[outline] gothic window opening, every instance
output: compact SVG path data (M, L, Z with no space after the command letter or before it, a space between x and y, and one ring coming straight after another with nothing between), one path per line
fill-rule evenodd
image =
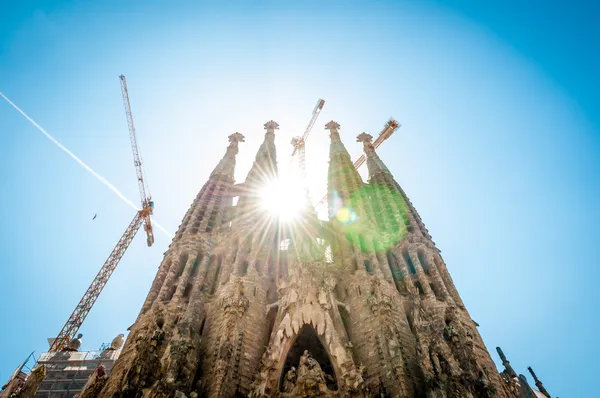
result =
M296 371L297 379L296 384L303 381L307 384L314 380L319 380L325 384L328 390L334 391L338 391L338 386L334 368L327 351L321 342L317 334L313 328L305 324L300 330L294 342L287 355L280 379L280 391L284 391L286 376L293 366ZM309 355L304 354L306 350Z
M191 282L188 282L184 290L183 294L183 298L189 298L193 285Z
M202 254L199 254L197 258L192 266L192 271L190 275L190 281L193 281L195 278L197 274L200 267L200 264L203 258Z
M419 249L417 253L419 261L424 271L427 275L429 275L431 270L430 269L429 264L425 255L424 251L421 249Z
M401 271L397 260L391 249L386 252L387 261L394 281L398 291L402 293L403 292L401 288L405 285L403 283L404 277Z
M211 282L210 294L214 294L218 285L218 280L219 280L222 262L222 258L220 255L217 259L217 263L215 269L213 278ZM208 262L207 268L209 268L211 264L212 264L214 260L214 256L209 257L209 264Z
M405 262L409 269L410 274L415 275L417 274L415 267L409 254L407 250L405 248L402 252L402 256Z
M353 272L358 270L358 263L356 258L354 257L352 260L352 270Z
M442 295L435 282L430 282L429 284L431 289L433 292L436 298L440 300L442 299Z
M185 253L180 256L179 269L177 275L177 277L180 277L183 273L187 262L189 257L187 253Z
M370 274L373 274L373 271L372 266L370 260L364 260L364 264L366 272Z
M419 281L415 281L415 286L417 289L419 293L419 295L424 295L424 291L422 286L420 282Z

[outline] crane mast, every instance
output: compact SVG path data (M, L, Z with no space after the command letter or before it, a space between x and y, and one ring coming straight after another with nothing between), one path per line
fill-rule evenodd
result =
M109 279L140 227L144 219L143 210L138 211L128 227L90 285L56 338L52 342L48 352L58 351L65 347L76 335L78 331Z
M99 296L119 262L129 246L142 224L144 224L147 237L147 243L149 247L154 243L154 239L151 222L151 216L153 212L154 204L151 199L150 192L145 181L141 158L132 116L125 76L121 74L120 79L125 111L129 129L130 137L142 206L133 219L81 299L56 338L52 342L48 352L54 352L63 349L76 335L83 322Z
M373 143L374 148L378 147L394 133L401 125L394 119L390 118L378 136ZM365 153L361 155L353 164L356 169L358 169L365 163L366 159ZM327 195L325 195L317 204L316 206L319 206L327 202Z
M301 137L294 137L291 142L294 147L292 154L292 158L298 153L298 162L301 172L303 180L306 180L305 152L305 143L323 107L325 102L323 99L319 99L312 113L312 117L303 134Z
M124 106L129 130L130 139L133 155L134 164L136 171L140 196L142 203L143 218L144 226L147 236L147 244L150 248L154 242L154 236L150 217L153 211L154 204L151 198L150 191L146 183L142 166L142 161L136 135L135 127L132 115L126 80L125 75L119 75L120 80Z

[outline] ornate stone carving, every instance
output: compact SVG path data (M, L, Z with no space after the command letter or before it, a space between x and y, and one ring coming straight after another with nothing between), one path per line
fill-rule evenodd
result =
M228 296L223 299L223 310L225 314L234 318L241 318L248 308L249 304L249 301L244 292L244 287L243 283L240 278L236 283L236 287L234 293Z
M352 391L362 385L362 376L354 364L346 341L339 337L332 316L340 317L337 308L338 303L333 294L336 283L335 277L325 271L325 264L319 261L305 262L296 262L292 261L288 270L288 277L278 283L279 301L267 306L266 311L277 305L279 322L273 330L270 341L262 358L259 371L253 383L253 396L262 396L278 388L277 365L285 355L284 349L290 346L289 341L295 338L304 324L314 329L321 338L333 362L337 363L341 371L338 383L343 390ZM321 390L318 373L315 369L320 368L313 357L307 354L298 365L296 388L308 389L312 394Z
M92 398L97 397L99 393L104 386L108 377L105 369L104 365L99 365L89 378L86 384L81 392L75 398Z
M296 369L293 365L290 370L287 372L284 380L283 391L287 393L292 393L294 389L297 377Z
M112 340L110 347L107 348L107 350L117 350L121 349L124 343L124 334L120 333L122 334L120 334Z
M78 351L81 345L81 339L83 335L79 333L76 338L73 339L69 341L68 345L62 350L64 351L70 351L74 352Z
M334 393L328 389L326 383L326 375L322 370L320 365L306 349L301 357L298 365L297 380L294 388L292 391L292 396L297 397L309 397L330 396Z

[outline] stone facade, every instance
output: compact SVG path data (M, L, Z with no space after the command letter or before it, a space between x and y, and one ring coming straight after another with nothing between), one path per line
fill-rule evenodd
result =
M455 287L444 262L416 210L374 150L370 135L363 133L357 139L363 143L369 171L369 183L363 182L340 138L338 124L332 121L326 125L331 139L328 179L329 222L320 221L308 204L301 217L288 224L281 223L260 205L260 188L278 175L274 140L277 122L265 123L266 135L244 183L236 185L233 178L238 145L245 137L237 133L230 136L227 151L192 204L163 259L146 300L111 373L96 397L275 397L344 396L367 397L520 397L518 377L510 372L499 374ZM235 207L233 197L240 197Z

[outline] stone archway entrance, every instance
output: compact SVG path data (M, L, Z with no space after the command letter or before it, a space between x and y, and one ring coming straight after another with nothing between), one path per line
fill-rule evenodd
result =
M305 324L301 328L292 346L288 352L280 378L279 389L282 393L290 388L290 383L295 373L297 382L318 383L320 379L329 391L338 391L338 386L337 379L333 365L326 349L321 342L318 336L313 328Z

